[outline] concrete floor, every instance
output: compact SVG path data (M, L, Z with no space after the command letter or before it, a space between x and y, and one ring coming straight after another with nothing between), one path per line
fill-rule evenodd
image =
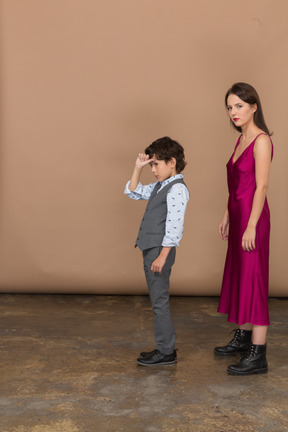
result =
M140 350L153 348L152 314L148 297L144 296L44 295L21 295L1 294L0 299L0 374L0 432L9 432L203 432L275 432L288 431L288 415L287 394L288 370L287 361L288 299L270 299L271 327L268 340L269 374L247 377L227 376L226 369L232 359L213 357L213 347L217 344L227 343L232 337L228 334L235 326L226 323L226 317L216 313L218 298L180 297L171 297L172 311L178 336L178 362L177 366L148 368L137 366L136 359Z

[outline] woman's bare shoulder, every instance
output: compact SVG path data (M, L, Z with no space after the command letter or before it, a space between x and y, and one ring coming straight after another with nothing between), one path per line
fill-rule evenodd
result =
M272 143L271 139L269 135L262 131L261 134L258 135L255 140L254 149L254 153L263 153L270 152L271 154L272 148Z

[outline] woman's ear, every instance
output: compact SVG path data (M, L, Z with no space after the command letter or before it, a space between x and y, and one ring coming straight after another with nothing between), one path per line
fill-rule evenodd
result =
M254 113L257 111L257 107L258 108L256 103L252 105L253 114Z

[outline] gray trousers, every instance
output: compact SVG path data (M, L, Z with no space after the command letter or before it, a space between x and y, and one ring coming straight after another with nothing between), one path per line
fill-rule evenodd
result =
M151 266L153 262L159 255L163 247L155 247L143 251L143 256L144 270L149 292L149 294L154 314L154 332L156 343L156 348L164 354L171 354L175 348L175 344L176 336L170 310L169 291L171 269L175 261L176 249L175 247L172 248L168 256L165 264L162 270L161 274L151 272Z

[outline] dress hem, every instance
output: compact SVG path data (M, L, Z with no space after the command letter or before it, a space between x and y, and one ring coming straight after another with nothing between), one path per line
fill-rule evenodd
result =
M248 323L255 326L263 326L268 327L270 326L270 322L269 320L267 325L267 323L263 323L248 321L246 320L242 322L243 321L238 321L235 319L231 319L228 315L227 319L227 323L228 322L239 325L240 326L245 324ZM223 312L217 311L218 313L227 314L227 312Z

